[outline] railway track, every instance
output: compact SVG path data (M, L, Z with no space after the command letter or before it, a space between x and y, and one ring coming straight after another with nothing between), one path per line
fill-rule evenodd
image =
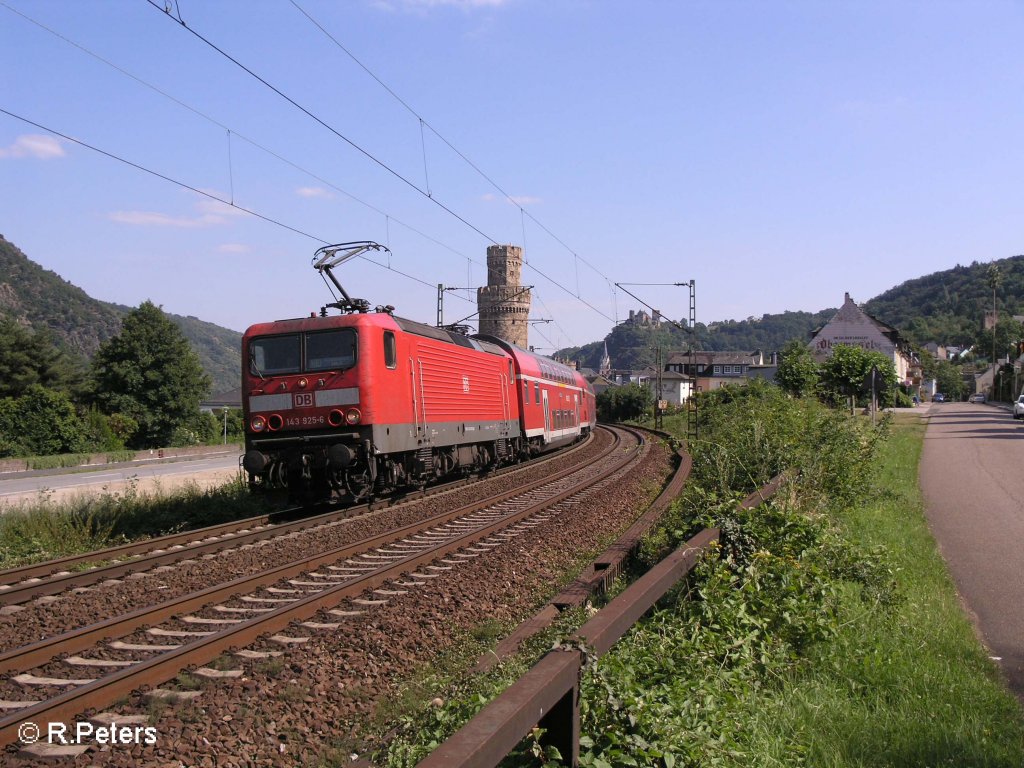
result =
M0 606L15 605L74 589L85 588L104 581L122 579L130 575L273 538L315 529L379 510L415 501L462 487L470 480L459 479L423 490L312 515L302 508L295 508L131 543L6 570L0 572ZM588 444L589 439L562 452L491 472L486 477L495 477L537 466L580 450Z
M564 470L546 478L387 533L221 584L0 654L0 671L6 676L0 708L7 713L0 718L0 744L9 745L19 739L18 728L23 722L61 723L90 710L101 709L143 687L157 685L174 677L179 671L205 664L232 649L240 662L280 655L289 647L307 642L314 632L339 631L347 618L409 593L467 561L481 557L573 505L572 496L621 475L640 455L641 436L631 432L635 448L623 449L625 433L617 430L611 446L584 466ZM200 667L194 674L211 678L242 675L242 670L212 670ZM245 648L259 639L278 650L253 650Z

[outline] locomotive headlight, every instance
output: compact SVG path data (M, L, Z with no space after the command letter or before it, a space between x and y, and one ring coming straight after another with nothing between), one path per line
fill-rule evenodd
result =
M250 426L251 430L255 432L259 432L263 431L266 427L266 421L263 416L257 415L258 416L253 416L250 422Z
M308 382L306 378L300 378L297 383L299 388L303 388L303 389L307 386Z
M361 414L359 410L355 408L349 410L346 414L346 422L350 425L355 425L359 423L361 418Z

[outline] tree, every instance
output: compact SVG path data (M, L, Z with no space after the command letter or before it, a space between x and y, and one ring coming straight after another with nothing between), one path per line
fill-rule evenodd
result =
M169 444L177 428L186 425L197 415L199 403L210 391L210 379L203 371L198 357L175 324L168 319L160 308L147 300L125 317L121 333L101 345L93 361L91 373L95 401L105 413L122 415L134 420L139 427L128 443L134 447L155 447Z
M880 352L865 350L859 347L844 345L838 345L832 348L832 355L821 365L821 389L824 396L833 402L838 402L849 396L857 397L867 391L863 383L873 367L877 367L883 378L883 385L879 393L879 402L884 408L894 404L895 390L898 383L893 359Z
M933 375L936 382L937 392L944 394L947 399L954 400L961 400L965 390L961 368L946 360L938 360L935 365Z
M63 392L69 392L83 379L80 365L57 346L53 335L49 330L34 331L21 325L11 318L0 318L0 398L20 398L29 387L36 384Z
M1024 326L1019 322L1011 318L1005 318L999 320L991 330L982 330L978 332L975 338L976 347L986 358L990 350L995 352L996 360L1009 353L1015 352L1017 343L1024 339Z
M32 384L20 398L7 398L0 401L0 455L48 455L81 451L86 445L86 430L67 394L48 389L38 384Z
M998 317L996 301L996 291L1002 284L1002 273L997 264L990 264L986 271L986 282L988 286L992 291L993 308L992 312L993 326L991 338L993 355L993 365L998 357L997 348L997 333Z
M598 395L596 399L599 419L603 421L621 421L640 418L648 409L651 403L651 394L649 389L636 384L610 387Z
M797 339L793 339L787 343L781 353L781 357L775 377L776 382L788 393L798 397L808 396L815 393L819 379L819 365L814 358L806 344Z

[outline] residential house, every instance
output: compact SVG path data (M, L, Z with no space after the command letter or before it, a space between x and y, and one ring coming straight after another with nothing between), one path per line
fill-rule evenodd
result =
M670 370L662 371L660 389L656 387L657 377L656 373L651 380L652 392L657 389L654 399L667 401L669 406L677 406L685 404L691 392L691 382L688 376L682 373Z
M825 324L813 332L808 346L817 359L824 359L830 356L833 348L839 345L857 346L863 349L882 352L894 361L898 382L913 387L920 385L920 366L908 343L897 329L871 316L858 306L846 292L844 303L833 317Z
M685 377L696 376L698 390L705 391L718 388L727 384L743 384L749 379L751 370L764 366L764 357L760 350L751 353L731 351L719 351L679 352L671 354L666 363L666 371L682 374Z

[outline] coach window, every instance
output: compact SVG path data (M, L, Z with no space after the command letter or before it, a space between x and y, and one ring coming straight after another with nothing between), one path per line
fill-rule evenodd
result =
M397 365L397 355L395 334L391 331L384 331L384 352L386 369L395 369Z
M530 391L529 382L523 381L523 397L524 405L529 405L529 395Z
M540 404L541 402L540 386L539 382L534 382L535 403Z
M308 333L306 337L306 370L311 372L338 369L347 369L353 367L356 362L356 332L350 328L343 328L335 330L312 333Z

